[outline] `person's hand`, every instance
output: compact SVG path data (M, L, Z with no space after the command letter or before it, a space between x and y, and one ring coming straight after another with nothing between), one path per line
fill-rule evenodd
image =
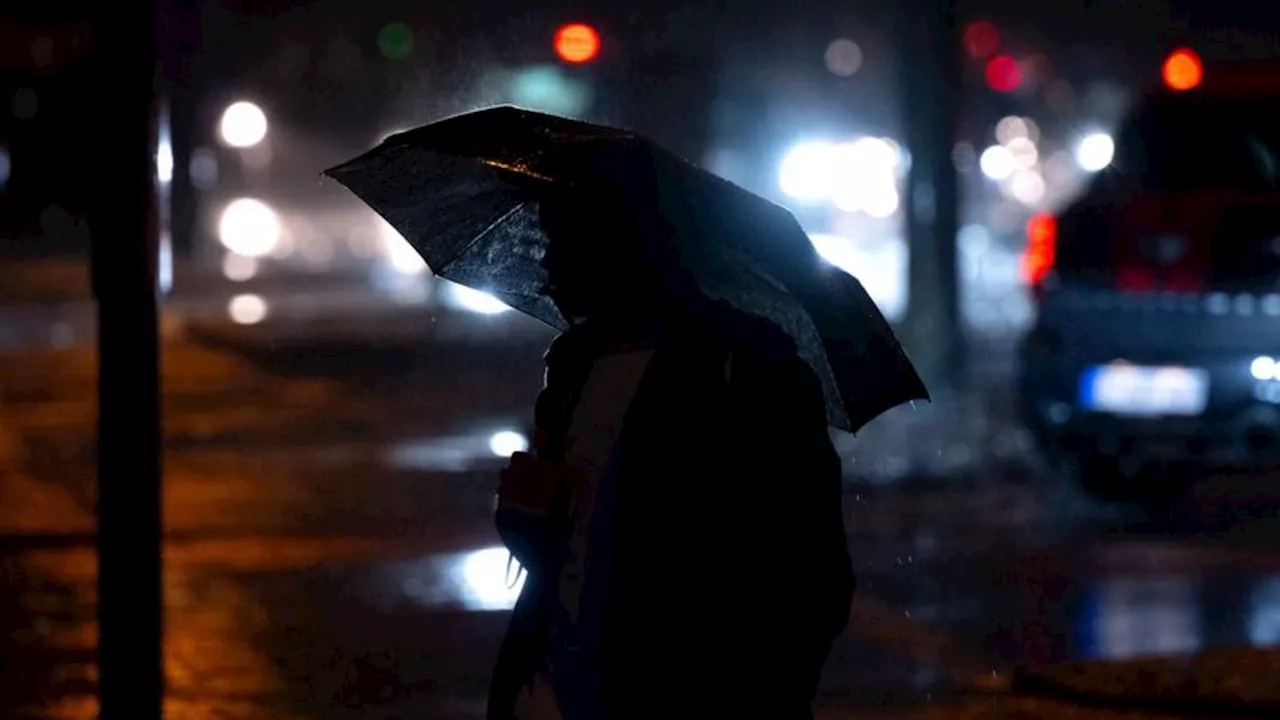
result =
M508 464L499 474L498 505L499 509L514 509L544 517L549 514L562 485L567 480L567 473L563 466L541 460L528 452L517 452L512 455Z

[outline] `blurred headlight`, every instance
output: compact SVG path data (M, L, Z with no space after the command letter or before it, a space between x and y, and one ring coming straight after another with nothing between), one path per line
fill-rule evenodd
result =
M233 200L222 212L219 223L219 238L224 247L237 254L247 257L260 257L271 253L277 246L280 241L282 230L280 219L276 212L267 204L259 200L248 198Z

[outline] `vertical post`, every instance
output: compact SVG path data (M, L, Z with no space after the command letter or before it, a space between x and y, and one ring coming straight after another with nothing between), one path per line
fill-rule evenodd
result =
M905 330L907 345L927 384L941 390L955 387L960 380L963 356L957 257L958 182L951 154L955 138L959 58L954 0L902 0L897 3L902 64L903 110L907 143L912 160L906 192L905 213L909 255L909 299Z
M157 273L156 118L156 9L152 0L133 3L99 3L95 26L96 101L99 113L93 165L95 191L90 211L92 279L98 314L98 460L99 645L98 649L100 716L112 720L159 720L162 716L163 688L162 635L160 405Z

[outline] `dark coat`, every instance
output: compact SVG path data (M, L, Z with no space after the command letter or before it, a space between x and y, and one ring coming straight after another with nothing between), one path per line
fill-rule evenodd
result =
M619 442L613 517L607 623L602 640L603 687L609 718L806 718L832 641L846 625L855 584L843 526L840 464L828 434L824 400L818 378L795 353L794 344L772 324L722 308L674 323L663 338L629 408ZM516 697L544 658L549 609L556 603L558 567L531 567L495 669L489 703L491 720L512 720ZM575 394L595 357L589 332L575 331L559 338L547 354L547 385L537 403L540 427L565 427Z

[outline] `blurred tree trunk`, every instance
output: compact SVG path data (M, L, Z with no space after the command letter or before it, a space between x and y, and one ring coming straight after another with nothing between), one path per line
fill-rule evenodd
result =
M909 351L927 384L934 390L953 389L960 380L963 357L963 339L960 323L957 255L958 181L951 154L956 135L960 64L954 0L899 0L897 24L901 61L904 127L911 161L904 206L905 228L909 251L909 298L904 337Z

